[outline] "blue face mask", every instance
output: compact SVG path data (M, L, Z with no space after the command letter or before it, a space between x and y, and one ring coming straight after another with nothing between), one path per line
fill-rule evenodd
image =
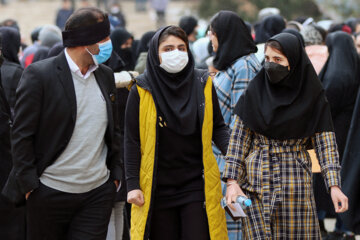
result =
M92 54L88 49L86 49L88 52L92 57L95 65L98 65L105 62L110 58L113 48L111 40L109 39L108 41L101 43L98 44L100 52L96 55Z

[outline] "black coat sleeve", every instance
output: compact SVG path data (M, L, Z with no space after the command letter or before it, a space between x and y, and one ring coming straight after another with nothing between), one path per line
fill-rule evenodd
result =
M11 149L10 136L10 111L5 95L1 86L0 87L0 152L1 166L2 166L0 170L0 189L2 189L7 179L12 167Z
M228 127L227 127L225 123L220 109L219 103L216 91L213 85L212 90L213 110L213 138L212 136L213 141L218 148L219 148L223 155L226 155L227 150L229 142L230 135L230 131Z
M35 160L36 158L34 150L36 133L39 126L39 121L41 114L43 91L43 86L40 74L37 74L36 69L31 66L29 66L23 74L16 92L16 100L14 122L12 130L12 140L13 162L14 169L16 169L15 176L16 174L16 181L22 193L24 194L38 187L39 181Z
M127 191L129 192L136 189L140 189L139 179L139 175L141 159L140 139L139 124L139 108L140 98L135 84L131 89L129 95L126 108L125 115L125 137L124 141L125 151L125 173L127 185Z

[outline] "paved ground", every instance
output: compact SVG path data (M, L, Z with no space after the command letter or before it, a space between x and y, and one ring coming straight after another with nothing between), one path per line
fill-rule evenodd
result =
M47 24L54 24L57 10L61 5L61 0L7 0L10 2L5 6L0 6L0 21L9 18L13 18L17 20L21 29L21 33L24 41L30 44L30 33L35 27ZM135 6L133 1L121 1L122 8L128 23L128 30L132 32L136 38L140 38L143 33L150 30L154 30L156 26L155 23L155 12L148 6L147 11L139 13L135 11ZM189 0L187 1L182 1L170 2L167 13L167 22L170 24L176 24L181 16L192 12L194 8L194 2ZM94 3L94 0L90 0L90 3Z

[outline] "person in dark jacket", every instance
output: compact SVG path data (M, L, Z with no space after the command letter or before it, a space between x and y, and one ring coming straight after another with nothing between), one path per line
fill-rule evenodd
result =
M57 43L53 46L53 47L49 49L47 57L48 58L52 57L57 56L64 50L63 43L61 42Z
M1 73L2 77L1 81L5 95L10 106L12 113L15 106L16 95L15 95L18 84L24 69L20 65L18 55L20 48L21 43L20 40L20 35L19 31L14 28L8 27L0 27L0 33L2 36L2 46L3 50L4 62L1 68Z
M113 44L113 51L124 61L125 65L122 70L131 71L133 71L135 67L135 62L134 55L132 50L133 40L134 42L133 37L127 30L121 28L117 28L119 29L116 29L112 32L110 37Z
M47 57L48 59L48 55L50 48L45 46L39 46L39 47L35 53L34 56L32 64L33 63L46 59Z
M62 5L61 9L58 10L55 22L56 26L57 26L62 30L64 29L65 25L65 24L67 20L71 15L74 11L75 10L71 7L71 3L70 0L62 0Z
M20 60L21 65L24 69L25 68L32 63L34 55L37 49L40 45L39 39L38 39L40 31L41 31L42 27L36 27L31 33L32 45L31 45L24 49L22 58Z
M320 75L320 78L324 87L326 95L330 105L338 149L341 163L344 151L355 104L360 82L360 62L352 37L348 34L342 31L338 31L329 34L326 40L326 44L329 50L329 57ZM348 227L343 224L338 215L335 231L329 234L329 236L325 239L338 239L342 238L344 234L352 235L354 239L353 233L348 233ZM326 205L320 204L319 209L329 211Z
M133 204L131 215L131 238L136 240L149 238L153 240L168 239L179 239L196 240L211 239L215 240L227 239L227 232L225 214L219 203L222 197L219 169L212 151L212 140L225 153L228 145L229 131L224 122L220 109L215 89L210 76L204 71L194 69L194 60L190 51L187 36L181 28L173 26L168 26L157 31L151 41L147 61L147 69L144 74L139 76L135 85L131 88L126 108L125 123L125 168L128 196L128 202Z
M185 32L187 34L190 46L194 41L196 41L197 31L198 25L198 21L195 17L191 16L183 16L180 20L179 25ZM191 49L191 46L190 47Z
M360 147L359 149L360 141L360 95L358 91L358 93L353 112L353 114L349 130L345 148L343 155L342 162L342 170L341 172L343 180L343 190L345 194L349 197L349 211L339 216L343 221L344 225L351 231L355 234L360 234L360 180L359 176L360 168ZM342 238L345 239L352 239L350 238Z
M68 20L63 34L64 52L57 56L32 64L25 70L17 90L17 96L12 134L13 167L2 193L11 201L18 204L26 202L27 226L27 240L52 239L82 239L105 240L113 202L122 174L121 141L117 117L116 89L113 72L103 64L110 56L112 49L110 38L110 25L107 15L97 8L82 8L75 12Z
M10 107L8 103L0 81L0 159L1 163L0 178L0 191L2 190L5 184L12 167L12 163L11 146L10 139L11 117ZM13 240L25 240L25 207L21 207L15 208L14 204L13 204L6 200L4 196L0 195L0 239ZM0 38L0 69L3 62L3 57L1 51L1 36ZM1 72L0 74L0 78L1 80Z

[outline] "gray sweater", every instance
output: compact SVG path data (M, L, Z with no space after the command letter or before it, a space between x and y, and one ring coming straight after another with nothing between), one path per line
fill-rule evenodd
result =
M82 193L87 192L100 186L108 180L109 176L109 171L106 165L106 159L108 150L104 138L108 122L106 104L105 100L93 74L91 70L83 77L67 54L66 53L72 75L75 89L77 106L77 114L75 126L70 142L64 151L55 162L46 169L40 178L41 183L47 186L57 190L69 193Z

